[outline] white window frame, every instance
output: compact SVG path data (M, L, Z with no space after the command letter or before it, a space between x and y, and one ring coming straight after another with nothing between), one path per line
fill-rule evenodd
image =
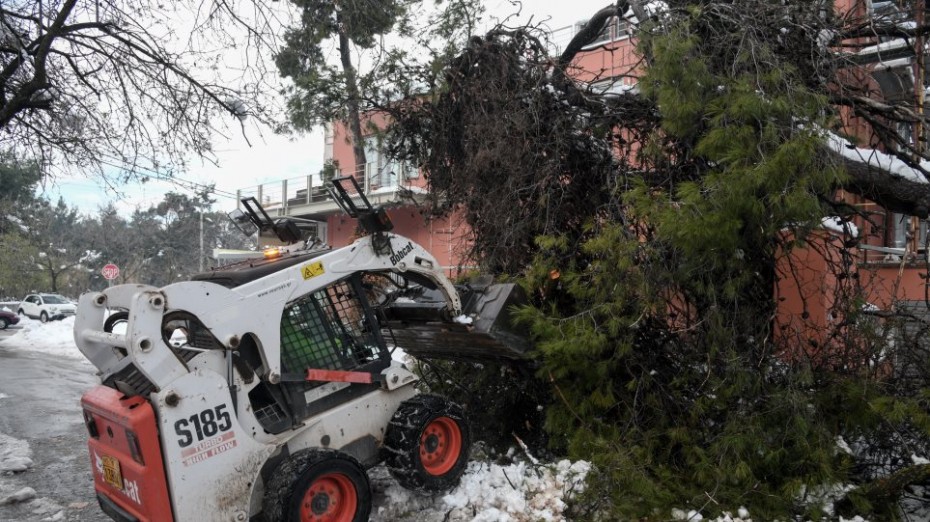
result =
M630 38L630 25L629 21L621 17L613 16L599 35L597 40L584 46L582 50L590 50L608 43ZM575 35L579 32L589 20L584 20L575 24Z
M415 179L419 177L419 171L407 162L399 162L389 157L382 149L379 135L374 134L365 137L365 148L366 162L364 170L368 187L382 188L387 187L396 188L400 186L404 180Z

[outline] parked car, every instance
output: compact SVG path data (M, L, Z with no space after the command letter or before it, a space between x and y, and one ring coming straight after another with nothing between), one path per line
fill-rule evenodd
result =
M43 322L50 320L58 320L75 314L76 310L76 305L60 294L29 294L20 304L18 310L19 315L24 315L34 319L38 319Z
M5 330L8 326L17 324L20 320L18 316L10 311L4 310L0 310L0 330Z

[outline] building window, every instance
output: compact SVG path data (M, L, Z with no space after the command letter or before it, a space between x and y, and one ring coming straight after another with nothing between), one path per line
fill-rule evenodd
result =
M630 33L629 23L624 19L616 17L611 17L609 21L595 40L583 48L586 49L591 49L606 43L629 37ZM575 35L588 23L588 19L575 24Z
M910 221L909 216L898 213L893 213L889 228L889 237L888 246L895 248L905 248L907 245L907 240L909 235L909 229Z
M873 22L885 23L890 24L894 24L908 21L911 17L907 9L904 9L900 6L898 1L886 0L872 0L869 4L869 16Z
M324 125L324 161L332 161L333 158L335 139L333 123L328 123Z
M917 239L917 243L916 247L918 251L924 251L928 246L927 242L928 238L928 220L919 220L919 223Z
M893 21L903 21L907 19L907 13L900 9L895 1L888 1L872 0L869 4L869 11L870 17L876 20L892 22Z
M418 170L408 163L398 161L390 157L383 149L378 136L374 135L365 138L365 145L366 163L364 171L368 186L372 190L387 187L397 187L402 180L409 179L414 179L418 177Z
M916 217L899 213L892 213L889 225L887 246L894 248L907 248L910 252L919 251L923 251L927 248L928 232L928 221L920 219Z

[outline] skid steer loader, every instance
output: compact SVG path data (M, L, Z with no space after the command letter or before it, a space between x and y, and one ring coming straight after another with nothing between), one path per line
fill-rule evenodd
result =
M455 487L467 463L471 434L462 408L442 397L418 392L415 373L392 358L388 342L420 357L519 359L526 346L507 319L506 307L520 299L515 286L475 285L459 290L444 276L435 258L413 241L395 234L384 210L372 207L350 177L334 180L331 196L368 234L346 247L332 250L304 240L298 223L282 218L272 219L253 198L243 200L245 211L239 218L291 244L265 253L266 259L248 260L160 288L129 283L80 297L74 329L75 344L98 369L102 384L84 394L82 402L96 493L102 510L117 521L367 521L372 498L365 470L383 461L402 486L431 493Z

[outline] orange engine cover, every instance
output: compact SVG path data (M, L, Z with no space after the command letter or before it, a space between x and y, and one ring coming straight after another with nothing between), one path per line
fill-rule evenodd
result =
M81 400L86 424L90 435L88 443L95 486L102 509L113 517L112 511L122 511L141 521L172 521L173 517L154 410L147 400L140 396L128 397L116 390L105 386L97 386L84 394Z

